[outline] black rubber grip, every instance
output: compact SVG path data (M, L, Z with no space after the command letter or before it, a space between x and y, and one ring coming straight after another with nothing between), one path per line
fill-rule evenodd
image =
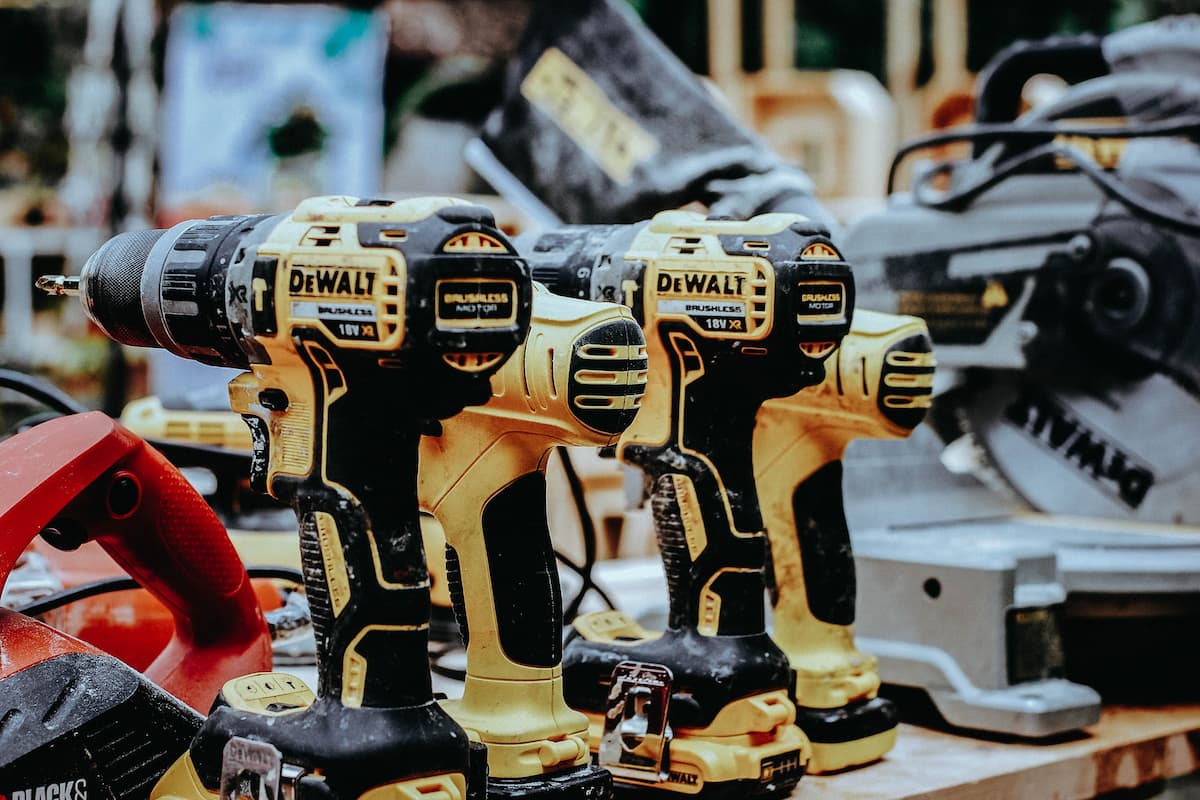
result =
M300 547L305 584L312 608L318 667L318 694L352 706L385 708L420 705L432 700L427 658L430 599L416 497L417 457L420 434L418 416L398 408L395 399L404 387L382 387L374 364L335 364L330 354L334 350L318 333L298 333L300 352L309 369L315 392L312 469L305 479L279 475L273 480L272 495L292 501L300 519ZM333 520L322 529L319 515L324 514Z
M855 617L856 581L855 567L843 502L843 466L840 460L827 463L794 489L792 505L804 576L808 606L814 617L825 623L844 626L853 624Z
M1016 42L1000 52L984 68L979 75L976 105L976 120L982 123L1001 122L1015 120L1020 110L1021 93L1027 81L1035 75L1045 73L1055 75L1072 84L1108 74L1111 69L1103 54L1101 38L1093 34L1054 36L1042 40Z
M562 651L561 636L562 602L555 558L546 519L546 484L544 472L538 471L517 478L489 500L482 512L482 529L492 587L500 644L507 658L517 663L535 667L549 668L560 664Z
M447 544L445 550L446 572L448 586L454 617L457 622L460 638L464 646L469 645L469 627L461 569L458 553L451 545Z
M691 560L687 545L684 526L673 481L671 475L662 475L654 481L651 502L653 522L668 587L669 607L669 625L673 628L680 628L689 624L693 593L691 574Z

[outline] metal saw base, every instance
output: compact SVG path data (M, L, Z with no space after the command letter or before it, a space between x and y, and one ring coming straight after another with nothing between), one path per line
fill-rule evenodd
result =
M1100 693L1076 681L1083 679L1110 697L1181 701L1180 691L1195 693L1193 660L1179 635L1200 620L1200 534L1127 524L1028 514L1010 518L939 523L856 533L852 537L858 571L858 641L861 648L880 657L880 673L885 682L924 689L944 718L955 726L1040 738L1090 724L1098 717Z

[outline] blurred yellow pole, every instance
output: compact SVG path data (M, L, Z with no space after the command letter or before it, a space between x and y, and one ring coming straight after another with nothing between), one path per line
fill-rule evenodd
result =
M934 73L930 83L935 95L942 95L962 88L969 80L967 69L968 20L966 0L934 0L933 11Z
M765 70L781 72L793 70L795 63L795 0L763 0L762 34L763 38L763 62Z
M916 134L921 128L921 106L916 91L916 80L921 44L921 0L890 0L886 3L885 54L885 68L887 87L896 104L899 117L899 131L901 138L908 138Z
M732 106L740 112L742 100L741 84L742 76L742 57L741 0L707 0L708 29L708 52L709 74L714 83L724 92Z

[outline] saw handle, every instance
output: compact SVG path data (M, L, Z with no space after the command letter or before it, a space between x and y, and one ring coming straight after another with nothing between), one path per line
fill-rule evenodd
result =
M1065 36L1053 36L1043 40L1017 42L1003 50L986 65L979 75L975 109L977 123L992 123L1014 121L1020 113L1022 91L1029 79L1038 74L1055 75L1072 84L1109 74L1110 68L1102 49L1102 39L1093 33Z
M98 411L49 421L0 444L0 461L7 467L2 492L9 502L0 509L0 529L6 531L0 551L0 575L6 580L19 554L45 528L53 542L71 547L93 539L124 569L171 612L175 630L168 644L146 670L146 676L197 710L205 713L223 683L238 675L271 669L271 644L262 611L244 567L225 530L208 505L171 463L137 436Z

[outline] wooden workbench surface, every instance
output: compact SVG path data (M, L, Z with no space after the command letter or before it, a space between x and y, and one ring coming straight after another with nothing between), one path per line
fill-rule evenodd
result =
M953 798L957 800L997 800L1003 798L1072 800L1180 776L1200 769L1200 705L1150 708L1106 707L1100 722L1078 735L1041 745L994 739L978 739L902 724L896 746L881 763L829 776L805 776L793 796L807 800L888 800L904 798Z

